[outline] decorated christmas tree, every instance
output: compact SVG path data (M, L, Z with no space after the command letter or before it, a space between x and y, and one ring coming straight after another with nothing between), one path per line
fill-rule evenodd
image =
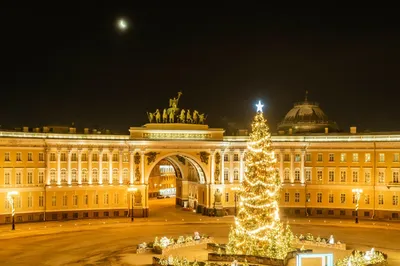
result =
M292 250L291 245L293 239L293 235L288 226L285 227L280 220L278 204L281 186L280 178L276 166L276 159L272 148L271 137L267 123L263 115L262 109L263 105L259 102L257 106L257 112L252 123L252 131L248 142L245 163L245 172L243 181L238 191L239 209L235 221L235 225L231 230L227 247L227 252L233 254L242 254L264 256L280 259L284 259L288 252Z

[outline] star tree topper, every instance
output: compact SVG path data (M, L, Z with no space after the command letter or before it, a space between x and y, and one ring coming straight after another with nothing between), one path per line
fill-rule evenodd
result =
M259 101L257 105L256 103L257 111L258 112L262 112L262 109L264 105L260 102L262 101Z

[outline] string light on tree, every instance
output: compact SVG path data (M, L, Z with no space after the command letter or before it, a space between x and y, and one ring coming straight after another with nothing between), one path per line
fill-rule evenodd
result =
M252 132L248 141L247 150L245 161L245 172L243 181L237 192L239 197L239 209L235 221L235 226L231 230L227 247L227 252L233 254L242 254L264 256L281 259L285 258L288 252L292 250L291 244L293 239L293 235L288 227L284 228L284 226L280 220L278 204L281 186L280 179L276 165L276 160L275 155L272 149L271 136L267 123L263 115L262 108L264 105L260 101L256 104L257 112L252 123Z

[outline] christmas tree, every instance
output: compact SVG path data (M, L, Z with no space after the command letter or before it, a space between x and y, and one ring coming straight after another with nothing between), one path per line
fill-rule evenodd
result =
M245 170L244 179L238 191L239 203L239 209L235 221L235 225L231 230L227 247L227 252L232 254L242 254L263 256L280 259L285 258L287 253L292 250L291 245L293 239L293 235L288 226L284 227L280 220L278 204L281 186L280 178L276 166L276 159L272 148L271 137L268 126L264 118L262 110L263 105L259 102L257 106L257 113L254 118L252 125L252 131L248 142L245 163Z

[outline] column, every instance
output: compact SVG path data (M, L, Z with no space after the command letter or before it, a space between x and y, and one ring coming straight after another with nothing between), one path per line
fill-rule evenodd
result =
M211 184L215 184L215 177L214 173L215 169L215 151L211 151Z
M82 169L81 165L82 149L78 149L78 164L77 168L78 180L78 184L82 184L82 175L81 173Z
M245 154L244 150L242 152L241 150L239 155L240 157L239 174L239 178L240 184L243 180L244 172L244 154Z
M113 155L113 150L111 150L110 149L108 158L109 162L109 184L112 184L113 182L113 157L112 159Z
M292 151L290 151L290 182L293 183L294 181L294 152Z
M50 185L51 184L50 169L51 169L50 166L50 149L48 149L50 148L46 149L46 173L47 185Z
M118 171L119 175L119 184L122 184L123 182L123 151L121 150L119 150L119 173Z
M279 154L280 158L279 156L280 160L280 177L282 184L284 181L284 150L281 150Z
M300 179L302 184L306 183L305 182L305 172L304 174L305 170L304 163L305 151L301 151L301 166Z
M220 164L221 169L220 173L221 177L220 176L221 180L221 184L224 184L225 180L224 179L224 172L225 168L224 165L224 161L225 151L221 151L221 166Z
M234 164L233 166L234 152L232 151L230 151L228 155L229 157L229 179L230 183L233 183L234 173Z
M143 184L144 184L145 180L144 181L145 167L145 153L143 150L141 153L141 176L140 183ZM147 195L146 196L147 198Z
M71 185L72 181L71 176L71 159L72 153L71 149L68 150L67 159L67 181L68 185Z
M92 185L91 184L93 183L92 174L92 158L93 152L91 148L89 151L88 149L88 184Z
M130 156L129 160L130 166L129 165L130 171L129 171L130 173L130 184L133 184L135 179L134 178L134 170L135 172L134 165L134 151L130 150L132 151L129 151L129 156Z
M57 184L60 185L61 185L61 166L60 168L61 160L60 162L61 158L60 159L61 155L61 151L59 150L57 150Z
M99 164L98 171L99 184L103 184L102 168L103 151L104 150L101 150L103 149L99 150L99 154L98 163Z

